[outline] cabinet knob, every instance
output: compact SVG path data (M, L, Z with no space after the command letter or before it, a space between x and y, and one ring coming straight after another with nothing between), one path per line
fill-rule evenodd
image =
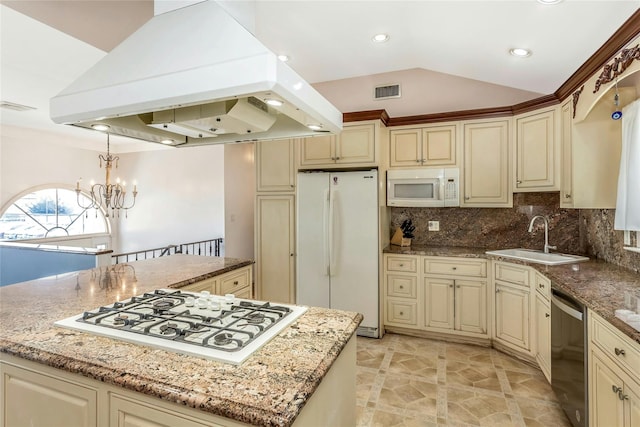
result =
M334 159L339 160L340 160L340 157L337 157Z
M452 267L452 270L455 270L453 271L457 270L457 267Z
M571 199L571 196L568 192L566 195L565 193L565 198L569 199L570 197Z
M619 394L618 395L619 399L625 401L623 400L627 400L629 399L628 395L622 393L622 391L621 391L617 393Z
M398 265L401 267L402 267L405 265L402 263Z
M459 289L460 287L460 285L456 285L456 288Z
M549 313L545 313L545 317L548 318L550 317L550 314Z
M401 311L399 314L400 314L401 316L405 314Z
M469 196L465 196L464 198L465 200L469 200L471 198Z
M292 253L290 253L290 256L292 257L295 255Z
M453 284L450 284L449 287L452 288L453 288Z
M544 287L545 286L541 283L538 284L539 288L543 289Z
M234 281L233 283L234 285L238 285L239 282L238 281Z
M496 293L500 293L500 289L496 289L495 291Z
M404 286L402 285L399 286L400 289L404 289Z
M516 182L517 184L521 184L523 182L521 180L517 180Z
M623 355L623 356L625 355L625 351L624 349L620 349L616 347L614 350L615 354L618 356Z
M417 163L421 163L421 159L417 159L416 161Z
M615 385L612 385L612 391L615 393L620 393L622 392L622 388Z

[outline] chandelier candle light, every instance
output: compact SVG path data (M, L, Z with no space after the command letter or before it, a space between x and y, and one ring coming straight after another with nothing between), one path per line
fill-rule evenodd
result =
M137 186L134 181L133 194L133 198L129 206L125 206L126 188L126 182L120 182L120 178L117 178L115 184L110 183L111 170L114 162L117 169L119 157L110 155L109 133L107 133L107 152L106 156L99 154L100 166L105 163L106 180L104 184L100 184L91 182L90 192L91 202L88 206L84 206L81 202L80 197L81 192L80 183L81 178L77 182L76 189L78 205L85 210L92 209L102 209L105 213L106 217L109 217L109 210L111 210L111 216L115 217L116 211L119 218L120 210L124 210L126 215L126 211L134 206L137 193Z

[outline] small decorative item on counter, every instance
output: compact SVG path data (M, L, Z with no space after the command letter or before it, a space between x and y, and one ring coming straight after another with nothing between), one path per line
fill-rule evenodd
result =
M414 236L413 231L415 230L415 226L412 225L412 222L409 218L402 223L400 227L396 228L396 230L391 240L391 244L398 246L411 246L411 240Z

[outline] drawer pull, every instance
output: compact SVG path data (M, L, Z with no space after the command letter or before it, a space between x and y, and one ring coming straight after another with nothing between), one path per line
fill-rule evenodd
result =
M550 317L550 314L549 313L545 313L545 317L548 318Z
M538 284L538 285L540 289L544 289L544 285L541 283Z
M400 267L404 267L404 264L400 263L399 265Z
M234 285L238 285L239 282L237 280L233 282Z
M405 314L401 311L399 314L400 314L401 316Z
M629 399L628 395L623 394L622 391L619 391L618 394L619 399L623 401Z
M620 387L615 386L617 385L612 385L612 391L615 393L620 393L622 392L622 388Z
M614 350L615 354L618 356L623 355L623 356L625 355L625 351L624 349L620 349L616 347Z
M453 271L457 270L457 267L452 267L452 270L455 270Z
M404 289L404 287L405 286L401 285L400 284L399 289Z
M450 284L449 287L452 288L453 288L453 284Z

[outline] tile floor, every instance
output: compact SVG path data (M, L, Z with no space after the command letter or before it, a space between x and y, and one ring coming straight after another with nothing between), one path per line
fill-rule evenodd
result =
M555 400L555 396L541 371L514 358L492 349L469 345L457 344L393 334L388 334L381 340L357 337L357 425L363 427L481 426L572 427Z

